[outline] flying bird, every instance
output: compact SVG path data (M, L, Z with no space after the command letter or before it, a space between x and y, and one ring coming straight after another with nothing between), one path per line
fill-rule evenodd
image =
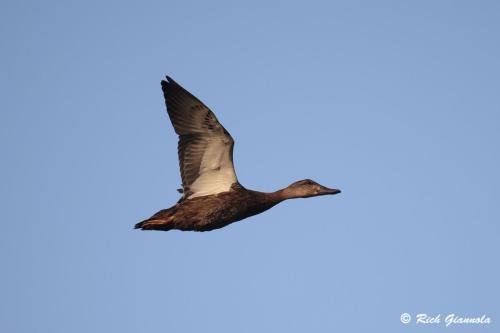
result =
M214 113L199 100L168 76L161 83L166 105L167 111L175 131L179 135L178 148L178 156L182 181L181 198L173 207L159 211L151 217L135 225L135 229L156 230L208 231L224 227L232 223L263 212L285 200L295 198L305 198L324 195L339 194L341 190L328 188L308 179L298 181L278 191L269 193L250 190L242 186L238 181L233 163L233 152L234 142L233 138L217 119Z

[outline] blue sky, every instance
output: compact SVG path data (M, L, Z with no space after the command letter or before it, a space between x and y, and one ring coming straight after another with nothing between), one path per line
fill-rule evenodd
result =
M3 1L0 6L1 130L2 153L0 198L2 203L0 328L2 332L407 332L450 331L442 325L401 324L400 313L437 315L490 316L494 323L484 326L454 326L453 332L497 332L500 315L499 223L500 153L500 3L493 1L359 1L299 2L149 1L139 2ZM210 233L142 232L131 229L135 223L176 202L180 181L176 151L177 140L164 109L160 81L167 73L207 104L236 140L234 159L240 183L249 188L270 192L305 177L344 190L337 196L288 201L263 214Z

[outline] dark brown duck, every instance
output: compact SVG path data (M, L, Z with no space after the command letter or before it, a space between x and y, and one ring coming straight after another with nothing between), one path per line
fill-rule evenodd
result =
M160 230L207 231L220 228L232 223L265 211L284 200L340 193L340 190L327 188L309 179L298 181L283 189L270 193L248 190L238 183L233 164L233 153L234 141L229 133L218 121L213 112L195 97L169 77L161 82L168 113L175 131L179 135L178 152L182 182L182 197L173 207L159 211L150 218L135 225L135 228L146 230Z

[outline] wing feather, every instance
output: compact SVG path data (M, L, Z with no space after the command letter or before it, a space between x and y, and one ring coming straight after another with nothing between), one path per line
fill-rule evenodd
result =
M178 153L183 190L183 199L187 199L229 191L232 185L238 182L233 163L233 153L234 141L229 133L219 122L214 113L199 100L169 77L161 82L168 113L175 131L179 136Z

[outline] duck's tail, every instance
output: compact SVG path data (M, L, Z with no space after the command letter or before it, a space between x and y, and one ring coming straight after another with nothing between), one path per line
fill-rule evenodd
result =
M136 224L134 228L134 229L149 230L159 230L166 231L170 230L174 228L172 221L165 220L159 219L147 219Z

